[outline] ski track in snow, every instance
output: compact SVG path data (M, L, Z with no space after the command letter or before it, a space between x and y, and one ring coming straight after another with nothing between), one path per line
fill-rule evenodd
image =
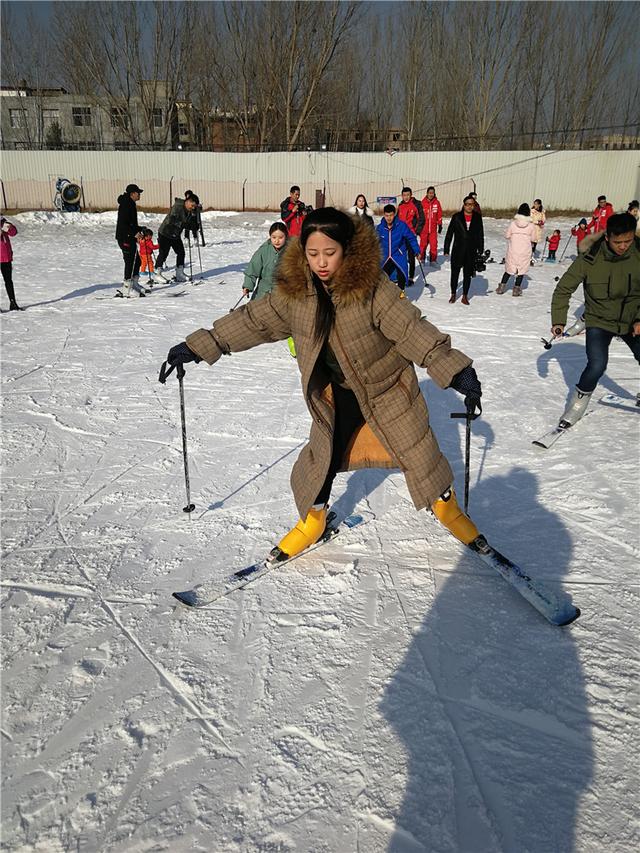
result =
M449 263L428 267L408 296L473 359L483 384L484 415L472 427L470 510L492 543L545 583L569 590L584 615L569 629L553 629L510 587L413 505L399 472L363 471L338 477L332 498L339 516L367 510L375 519L197 613L175 605L170 592L214 579L262 557L296 518L288 484L291 467L308 434L309 418L300 396L298 372L284 342L220 360L214 368L187 366L185 393L193 515L186 516L177 382L157 383L158 370L170 346L229 310L240 294L243 270L276 214L205 214L206 247L201 249L204 283L178 299L106 300L119 283L122 264L113 236L115 215L24 214L16 217L14 279L23 314L2 314L3 462L2 645L3 849L19 851L161 851L359 853L534 853L623 851L638 848L638 709L630 698L638 683L638 468L628 456L638 451L638 414L592 404L593 414L546 452L530 442L554 425L585 361L583 336L543 349L554 279L568 263L533 266L522 299L494 293L504 267L495 262L473 281L470 307L448 304ZM419 381L430 406L431 423L463 494L464 428L448 414L460 410L460 396L440 389L420 370ZM607 373L596 393L636 394L636 366L625 346L614 340ZM504 256L506 221L485 220L487 243L497 261ZM568 235L569 220L549 218L548 227ZM142 214L141 220L157 232L160 216Z

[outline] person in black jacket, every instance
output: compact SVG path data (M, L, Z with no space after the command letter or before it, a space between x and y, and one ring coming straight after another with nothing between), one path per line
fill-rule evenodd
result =
M137 239L141 231L137 219L137 204L143 191L135 184L129 184L126 188L124 193L118 197L118 211L116 232L115 237L122 252L124 260L124 281L122 291L116 291L119 295L129 297L131 287L143 297L146 293L139 283L140 258L137 249Z
M445 237L443 255L447 256L453 239L453 249L451 253L451 292L450 303L455 303L459 275L463 269L463 289L462 304L469 305L468 296L471 280L475 273L476 259L484 252L484 238L482 216L474 209L475 201L471 195L464 198L462 209L451 218Z
M187 278L184 273L185 250L182 240L182 235L199 203L199 197L193 193L186 199L175 198L173 206L161 224L158 231L158 241L160 248L157 259L156 270L161 276L167 256L172 248L176 254L176 265L175 280L179 282L186 282Z
M193 239L196 244L198 243L198 237L200 234L203 248L206 244L204 238L201 215L202 209L202 204L198 201L197 206L188 219L184 231L184 236L187 240L191 240L191 235L193 235ZM188 189L184 194L185 200L191 197L199 198L192 190Z

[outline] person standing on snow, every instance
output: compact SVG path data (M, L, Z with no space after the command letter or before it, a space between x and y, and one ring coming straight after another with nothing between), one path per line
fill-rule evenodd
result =
M202 209L202 205L199 201L198 196L195 195L192 190L188 189L184 194L185 200L191 197L198 199L197 207L192 212L186 224L184 232L184 236L189 242L193 234L194 243L198 244L198 234L202 239L202 246L206 246L204 239L201 215Z
M115 292L119 296L129 297L132 288L141 296L145 296L145 291L139 282L139 274L141 261L137 249L137 241L141 233L137 218L137 204L143 191L135 184L129 184L126 188L124 193L118 197L118 208L116 232L115 236L122 253L124 261L124 277L122 289Z
M9 310L23 310L16 301L12 276L12 268L13 252L10 238L16 236L18 232L15 225L2 217L0 220L0 267L2 274L7 295L9 299Z
M546 217L546 213L543 206L542 200L538 198L534 200L531 210L531 218L534 225L535 238L532 244L532 258L531 265L533 265L533 258L538 244L542 239Z
M300 187L293 185L290 190L290 196L282 201L280 206L281 218L287 227L290 237L300 236L302 225L305 217L311 210L310 206L305 205L300 199Z
M445 256L449 254L450 247L453 240L453 249L451 253L451 273L450 286L451 290L450 303L455 303L460 271L463 270L463 287L462 304L469 305L468 295L472 278L475 274L477 257L484 252L484 236L482 216L475 209L475 203L472 195L467 195L464 200L462 209L451 218L445 237L443 252Z
M580 252L580 245L583 239L590 233L591 229L587 222L586 218L582 217L576 226L571 228L571 234L576 237L576 247L578 252Z
M402 200L398 206L397 215L400 221L405 223L416 237L420 236L424 226L425 220L424 210L421 204L413 197L411 188L405 186L402 190ZM419 245L417 253L410 244L407 248L408 256L408 269L409 285L413 285L415 277L415 258L419 253Z
M401 297L405 296L404 290L407 285L408 267L408 259L409 251L419 255L419 247L416 237L409 227L397 217L395 205L387 204L383 210L383 218L376 229L382 251L382 268L392 281L396 279L401 292Z
M373 211L369 208L366 197L362 194L359 194L356 198L354 204L347 212L351 215L362 217L371 227L374 227L374 216Z
M530 208L528 204L522 203L506 232L506 236L508 243L505 261L505 271L501 281L496 290L496 294L504 294L510 276L516 276L512 294L516 298L522 295L522 284L524 276L529 269L532 253L532 246L535 229L530 216Z
M605 195L602 195L597 198L598 203L597 207L594 209L590 226L595 232L605 232L607 227L607 223L610 217L615 213L612 205L608 203Z
M274 222L269 229L269 239L259 247L252 257L244 274L243 293L246 297L252 294L251 299L258 300L272 291L275 284L274 279L274 271L288 236L287 226L280 222Z
M158 233L158 241L160 248L157 259L156 270L161 276L165 262L170 250L173 249L176 255L176 266L175 281L180 282L186 282L187 278L184 273L185 249L182 240L182 233L190 222L193 214L200 202L197 195L192 194L186 199L175 198L173 206L161 224Z
M273 292L214 322L212 329L199 329L168 351L167 362L172 368L203 360L212 366L222 356L293 336L296 343L303 393L311 418L311 433L292 470L291 485L300 519L271 554L276 562L296 555L319 540L325 529L330 496L336 472L366 467L402 468L415 509L429 508L452 534L467 545L478 537L478 529L458 505L453 487L453 474L431 431L425 397L421 394L414 365L423 366L441 389L451 387L463 395L469 413L480 407L481 387L470 358L451 347L450 338L422 317L419 309L398 297L397 290L380 270L378 239L370 226L331 207L314 211L305 219L300 239L289 242L276 271L277 284Z
M437 235L442 233L442 210L441 205L436 196L436 192L434 186L429 186L426 194L422 201L422 205L424 214L424 225L420 237L420 260L424 261L426 257L427 244L429 247L429 257L430 263L435 263L437 259Z
M612 215L608 220L605 234L600 236L585 253L579 255L558 282L554 291L551 304L552 334L554 338L563 336L570 298L579 285L583 283L585 300L586 344L587 363L570 398L569 402L560 420L560 426L570 427L583 416L593 392L607 367L609 347L614 337L619 336L631 350L636 359L640 364L640 239L635 234L636 220L627 213Z

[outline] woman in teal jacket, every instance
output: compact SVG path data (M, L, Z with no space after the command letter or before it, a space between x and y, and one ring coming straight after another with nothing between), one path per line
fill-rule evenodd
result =
M259 247L252 257L248 267L245 272L243 286L243 295L250 296L253 301L261 298L272 291L274 284L273 274L277 263L288 236L287 226L281 222L274 222L269 229L269 239Z

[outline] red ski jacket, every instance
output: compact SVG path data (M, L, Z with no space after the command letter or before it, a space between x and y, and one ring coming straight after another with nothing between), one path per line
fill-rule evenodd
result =
M422 201L422 205L425 219L425 226L424 230L428 233L436 230L438 225L442 225L442 210L441 205L436 196L431 201L425 196Z
M606 230L607 221L614 213L613 206L607 202L604 207L597 206L593 213L593 216L590 225L596 232L602 232Z
M147 237L139 240L139 252L140 256L150 256L154 251L159 249L159 245L154 244L152 237Z
M559 245L561 239L561 235L554 235L552 234L549 238L549 251L556 251Z
M414 234L420 234L424 226L424 211L422 205L413 197L407 202L402 201L398 206L397 211L398 218L407 225Z

